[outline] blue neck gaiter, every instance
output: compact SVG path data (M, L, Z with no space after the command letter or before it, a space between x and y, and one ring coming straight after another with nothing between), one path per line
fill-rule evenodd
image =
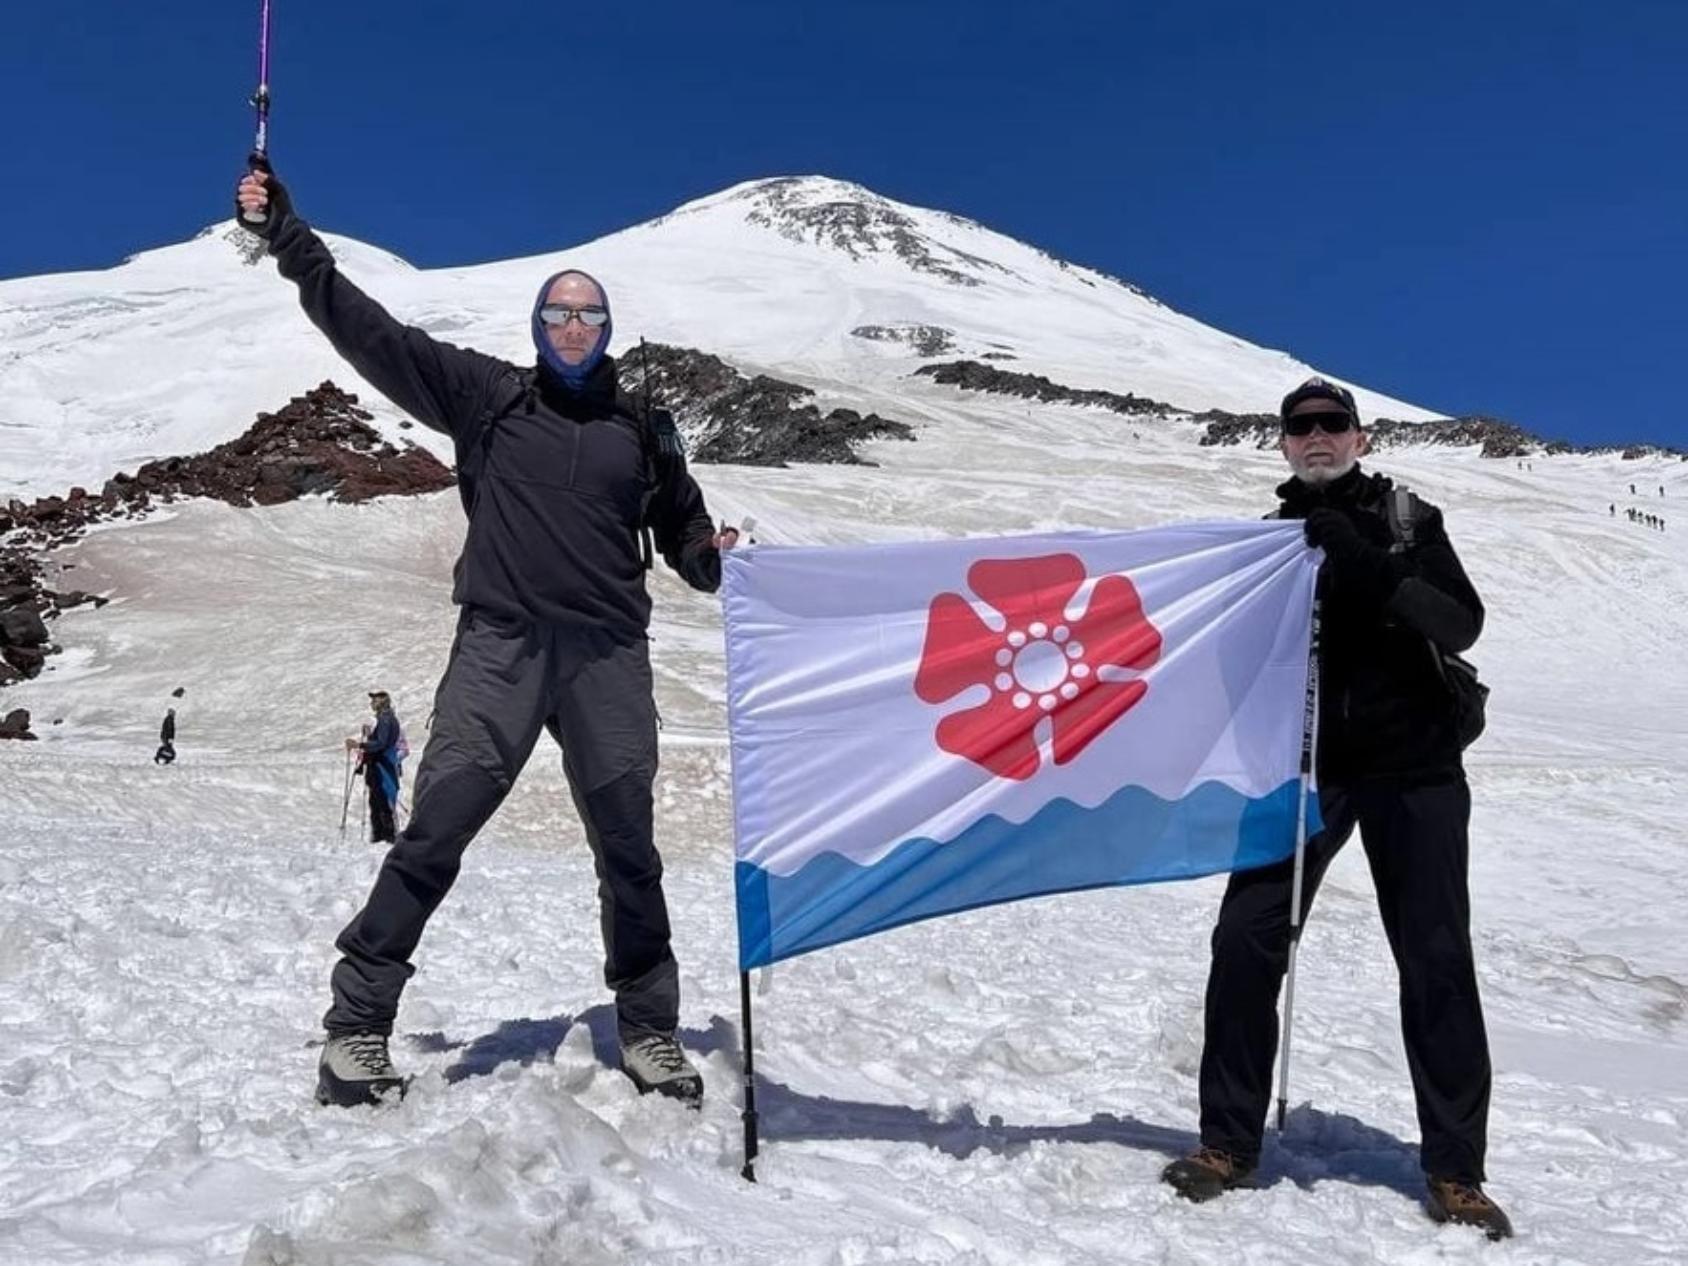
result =
M550 276L541 287L533 307L531 322L532 335L538 354L540 366L567 389L573 392L581 392L607 351L613 328L613 317L598 330L598 339L591 352L577 365L569 365L562 359L548 337L547 329L539 314L552 287L560 279L567 276L578 276L592 282L602 296L606 313L610 312L607 290L593 278L579 269L567 269Z

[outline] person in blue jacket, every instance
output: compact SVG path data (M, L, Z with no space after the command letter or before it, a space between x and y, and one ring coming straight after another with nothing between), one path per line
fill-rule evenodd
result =
M388 692L372 690L369 695L371 709L376 719L360 738L347 738L347 749L359 752L359 767L367 786L372 842L391 843L396 841L395 808L398 800L401 771L401 755L399 749L401 729Z

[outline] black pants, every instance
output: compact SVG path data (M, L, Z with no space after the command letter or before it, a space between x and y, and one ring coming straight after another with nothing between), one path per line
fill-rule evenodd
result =
M412 820L387 856L366 904L335 942L344 955L332 972L333 1005L324 1018L330 1033L365 1029L389 1034L425 924L456 879L465 848L505 798L544 728L559 743L571 792L593 854L598 880L606 982L615 993L621 1030L673 1032L678 1020L678 976L661 882L663 866L654 845L652 791L657 762L656 720L647 642L615 642L597 632L506 623L466 610L435 700L435 719L418 771Z
M1468 857L1469 788L1463 778L1411 788L1362 784L1322 790L1320 802L1326 830L1308 842L1304 863L1304 915L1329 864L1358 824L1375 885L1382 921L1397 965L1401 1022L1421 1133L1420 1161L1427 1174L1473 1181L1483 1180L1491 1070L1469 934ZM1277 1002L1287 965L1293 860L1232 875L1213 936L1200 1081L1202 1142L1253 1161L1260 1151L1279 1036Z
M380 772L372 761L365 766L365 779L367 784L371 834L372 842L393 843L396 838L396 833L393 802L389 799L381 780Z

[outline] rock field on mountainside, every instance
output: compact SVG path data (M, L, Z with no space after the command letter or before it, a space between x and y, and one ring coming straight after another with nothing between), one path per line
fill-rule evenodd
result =
M411 446L397 448L383 440L354 396L326 381L273 413L260 413L250 429L234 440L192 457L171 457L145 463L134 474L118 473L97 494L80 487L29 503L13 500L0 511L0 687L38 675L57 648L47 625L63 611L89 602L103 606L107 598L74 589L57 589L48 584L44 552L79 539L88 527L99 522L142 517L158 505L200 496L243 507L276 504L319 492L347 502L436 491L454 484L452 472L425 450ZM0 725L0 737L28 737L27 716L21 726Z
M630 349L619 361L622 389L636 402L643 399L648 375L652 405L670 410L684 438L691 461L781 467L792 463L867 464L855 451L858 443L877 438L914 439L913 429L906 424L839 406L823 414L809 388L760 374L750 378L717 357L694 349L652 343Z

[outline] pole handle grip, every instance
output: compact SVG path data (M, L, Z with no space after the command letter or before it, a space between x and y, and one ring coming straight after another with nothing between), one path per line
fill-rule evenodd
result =
M247 165L249 172L261 172L267 175L274 174L265 149L260 145L248 153ZM261 227L268 223L273 212L273 206L263 212L240 210L239 219L244 223Z

